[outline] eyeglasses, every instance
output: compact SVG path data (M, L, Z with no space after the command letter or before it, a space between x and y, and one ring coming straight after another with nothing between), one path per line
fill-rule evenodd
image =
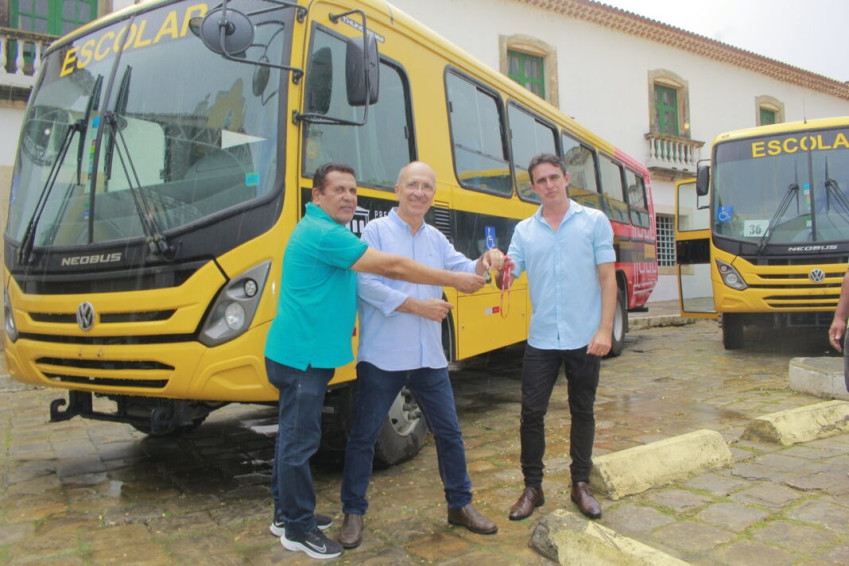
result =
M414 181L410 181L404 185L404 188L408 190L415 191L421 190L423 192L428 193L432 193L435 191L435 187L431 184L427 182Z

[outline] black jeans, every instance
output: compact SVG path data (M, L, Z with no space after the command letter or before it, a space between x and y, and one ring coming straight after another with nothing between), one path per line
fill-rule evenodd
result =
M543 458L545 450L545 430L544 419L561 364L564 364L568 387L568 398L571 417L570 438L570 470L572 482L588 482L592 464L592 449L595 431L594 405L599 376L601 357L587 354L587 347L574 350L542 350L526 345L523 362L521 423L520 427L521 449L521 463L526 487L541 488L543 473Z

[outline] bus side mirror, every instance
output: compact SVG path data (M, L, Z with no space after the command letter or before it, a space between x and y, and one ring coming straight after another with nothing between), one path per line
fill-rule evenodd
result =
M379 63L377 43L373 36L368 35L364 36L359 36L348 39L346 50L346 80L348 104L352 106L365 106L374 104L378 101L379 85Z
M254 27L248 16L232 8L228 9L226 7L216 8L209 12L198 23L198 18L192 18L189 23L189 28L194 34L199 36L207 48L216 53L234 57L244 57L244 53L252 44L254 37Z
M697 172L696 191L698 196L705 196L709 193L710 171L710 167L707 165L698 165Z

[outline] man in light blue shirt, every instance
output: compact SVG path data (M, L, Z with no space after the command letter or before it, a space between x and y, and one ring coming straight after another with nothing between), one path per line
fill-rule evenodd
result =
M360 272L358 279L360 334L357 371L358 375L353 422L347 445L341 494L344 518L339 540L344 548L354 548L362 542L363 518L368 506L366 494L371 477L376 441L391 405L405 386L413 392L436 442L440 473L448 506L448 522L481 534L494 534L498 527L473 507L470 481L467 471L464 447L442 344L441 324L453 306L444 300L442 286L414 284ZM475 262L457 251L440 231L423 221L433 201L435 189L435 173L426 163L414 162L402 168L395 189L399 204L387 216L368 222L361 238L373 249L407 257L430 267L452 271L482 274L491 267L501 269L504 255L498 249L489 250Z
M525 486L523 492L508 514L511 520L523 519L544 503L542 484L545 443L544 419L561 364L565 365L571 418L570 445L572 490L570 497L584 515L595 519L601 516L601 507L588 488L595 428L594 407L601 358L609 352L612 342L612 331L617 292L614 263L616 259L610 222L602 212L582 206L567 196L569 176L558 156L544 153L533 157L528 168L531 188L541 198L541 206L535 214L517 225L507 253L513 263L510 278L527 271L530 296L533 310L523 363L521 425L521 462ZM498 275L495 282L505 284Z

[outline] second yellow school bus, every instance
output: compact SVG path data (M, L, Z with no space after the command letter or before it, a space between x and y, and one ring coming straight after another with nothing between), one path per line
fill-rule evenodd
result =
M815 326L827 328L831 322L849 258L849 117L837 117L751 128L720 134L714 142L710 165L700 166L697 178L678 186L678 245L683 311L721 314L724 346L729 350L744 347L744 326L767 325L772 327Z

